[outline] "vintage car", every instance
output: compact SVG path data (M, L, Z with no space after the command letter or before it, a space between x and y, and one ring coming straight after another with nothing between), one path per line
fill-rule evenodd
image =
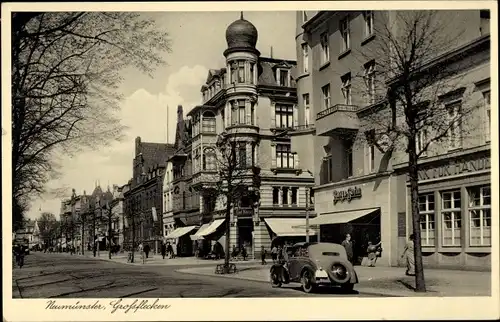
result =
M286 253L282 262L273 265L270 270L271 280L273 287L279 287L283 284L287 284L293 282L301 282L303 291L307 293L314 291L319 286L339 286L345 291L352 291L354 286L358 281L357 275L352 265L348 260L344 247L338 244L330 243L298 243L286 249Z

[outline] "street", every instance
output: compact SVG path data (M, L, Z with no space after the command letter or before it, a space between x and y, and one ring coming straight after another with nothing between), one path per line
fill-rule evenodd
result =
M25 265L21 270L17 267L13 269L13 298L124 298L128 297L155 298L184 297L189 298L212 297L262 297L337 296L360 297L383 296L379 294L357 293L345 294L336 289L325 289L315 294L306 294L301 291L299 285L292 285L273 289L269 283L263 282L241 280L219 277L193 275L176 272L179 268L187 268L178 266L134 266L75 255L34 252L26 256ZM215 265L208 262L207 265Z

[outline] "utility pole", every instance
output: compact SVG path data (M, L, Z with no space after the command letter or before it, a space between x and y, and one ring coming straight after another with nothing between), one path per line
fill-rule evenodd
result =
M309 187L306 187L306 210L305 208L306 214L306 241L308 244L310 240L309 233Z

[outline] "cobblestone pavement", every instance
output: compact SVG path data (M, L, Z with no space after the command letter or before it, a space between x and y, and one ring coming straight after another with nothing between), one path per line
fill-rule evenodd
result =
M100 260L78 255L56 254L58 253L47 254L34 252L26 257L25 266L21 269L13 268L12 289L14 298L124 298L129 297L152 298L186 297L190 298L211 297L289 297L312 296L324 297L333 296L364 297L383 296L379 294L353 292L349 294L342 293L334 289L327 289L317 294L305 294L295 285L278 289L272 287L266 282L239 280L179 273L175 270L190 267L174 266L144 265L126 265L112 261ZM215 263L206 264L213 269Z

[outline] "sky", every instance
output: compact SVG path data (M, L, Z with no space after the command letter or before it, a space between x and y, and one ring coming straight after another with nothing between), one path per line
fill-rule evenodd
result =
M184 116L194 106L201 103L200 88L205 82L209 69L221 68L225 66L223 52L227 47L225 39L225 32L228 25L240 17L240 12L152 12L144 14L156 20L159 28L167 30L172 42L172 52L164 54L167 65L156 70L152 78L133 69L124 70L124 80L120 90L124 95L120 113L122 124L128 127L123 140L100 150L85 151L71 158L62 156L59 161L61 165L61 174L60 179L48 182L48 190L63 189L63 196L49 193L34 201L26 217L34 219L42 212L50 212L59 216L61 197L69 197L73 187L78 195L85 192L90 195L98 182L103 189L114 184L124 185L132 177L132 162L134 155L134 139L140 135L142 142L174 143L176 122L177 106L183 104ZM257 49L261 52L261 56L269 56L273 46L273 57L295 60L295 11L268 12L244 12L244 18L254 24L258 31Z

